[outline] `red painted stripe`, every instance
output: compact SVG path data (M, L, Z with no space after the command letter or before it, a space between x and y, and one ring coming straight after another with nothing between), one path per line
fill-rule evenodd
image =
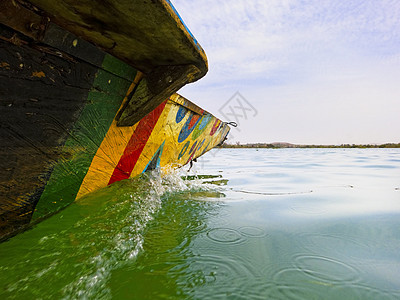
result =
M214 124L211 130L210 135L211 136L213 136L217 130L220 124L220 120L218 119L216 119Z
M199 144L197 144L195 149L194 150L191 154L191 155L187 161L186 164L190 162L193 158L197 150L198 150ZM191 151L193 150L193 146L194 146L193 144ZM189 153L190 155L190 152Z
M109 185L117 181L129 178L137 162L139 157L143 150L164 108L167 102L167 99L151 112L143 118L142 118L131 137L124 152L119 161L116 168L115 168L108 184Z
M200 115L197 115L197 114L193 116L192 117L188 126L188 129L190 129L195 125L197 121L200 117Z

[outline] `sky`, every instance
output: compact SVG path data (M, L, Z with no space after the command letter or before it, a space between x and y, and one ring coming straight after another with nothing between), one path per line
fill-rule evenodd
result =
M238 123L238 128L232 128L228 143L259 143L286 142L300 144L376 144L391 142L400 143L400 0L241 0L172 0L173 4L188 27L205 51L208 59L209 67L208 74L200 80L182 88L179 93L221 119Z

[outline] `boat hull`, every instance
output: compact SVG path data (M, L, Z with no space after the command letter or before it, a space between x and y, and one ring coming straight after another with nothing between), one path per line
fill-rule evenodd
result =
M160 56L152 52L134 53L118 46L108 51L102 46L94 45L98 36L93 28L77 35L86 25L77 23L71 27L72 32L61 26L70 12L56 18L24 1L3 0L0 4L0 207L0 241L5 239L48 217L89 193L118 181L130 178L144 172L158 168L163 172L182 166L223 142L229 131L229 126L174 92L181 86L204 75L207 68L204 52L187 32L167 1L132 1L132 5L140 5L149 15L154 10L169 26L173 43L161 45L168 51ZM168 60L168 53L175 53L171 59L175 65L157 65ZM157 24L146 23L144 28L157 29ZM71 1L59 1L55 7L65 2L72 11ZM75 12L83 14L84 6L79 6ZM47 1L32 1L46 7ZM128 3L120 0L115 0L113 5L121 4ZM140 32L148 39L153 33ZM122 38L114 32L107 37ZM131 43L136 43L140 37L132 37ZM177 56L174 47L184 52ZM135 32L133 27L126 32ZM184 40L180 45L175 40Z
M117 181L131 178L147 171L159 169L162 174L183 166L223 142L229 131L229 126L218 119L177 94L175 94L163 102L154 110L133 126L127 127L118 127L114 118L110 126L106 129L103 121L97 118L84 118L76 122L77 129L67 142L63 152L71 154L65 159L60 159L55 167L33 212L32 221L39 220L94 191L105 187ZM95 147L90 132L94 132L97 136L101 132L105 133L102 141ZM96 111L87 113L97 115Z

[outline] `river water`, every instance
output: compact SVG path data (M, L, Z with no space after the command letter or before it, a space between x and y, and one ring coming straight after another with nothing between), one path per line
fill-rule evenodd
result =
M161 179L156 173L120 182L86 197L28 231L0 244L0 299L295 299L400 299L400 149L215 149L201 157L188 174L186 167Z

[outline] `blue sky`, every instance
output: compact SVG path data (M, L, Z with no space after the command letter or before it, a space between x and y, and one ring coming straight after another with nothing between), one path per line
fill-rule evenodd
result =
M204 78L181 89L179 93L222 119L229 121L239 121L239 127L231 131L230 142L280 142L326 144L400 142L400 1L340 0L219 0L174 0L173 4L193 34L205 50L209 61L209 72ZM236 91L243 97L237 100Z

